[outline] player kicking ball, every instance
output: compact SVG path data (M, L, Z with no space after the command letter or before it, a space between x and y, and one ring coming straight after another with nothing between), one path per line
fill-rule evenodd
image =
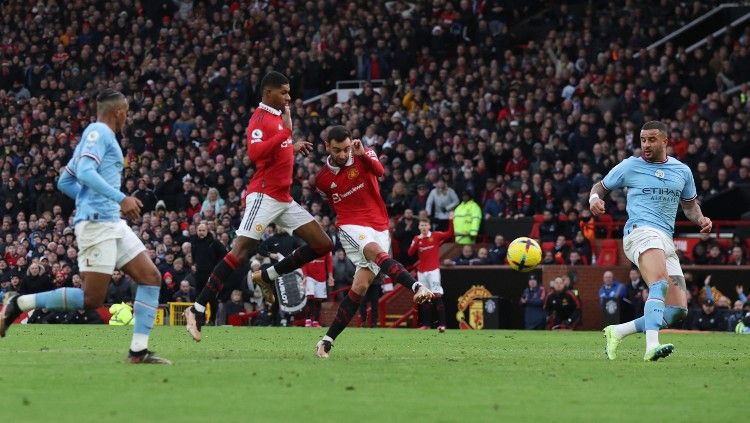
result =
M5 336L10 325L24 311L44 308L56 311L93 310L104 302L114 269L121 269L139 284L134 303L134 332L127 361L136 364L172 364L169 360L157 356L146 348L157 310L162 276L146 253L144 245L120 216L120 212L130 219L138 219L142 203L134 197L125 196L120 190L123 162L123 154L115 135L124 128L128 110L128 102L122 93L106 88L97 97L97 122L91 124L85 129L72 157L58 181L58 188L77 203L74 220L76 237L79 249L78 262L84 288L62 288L36 294L25 295L11 294L4 302L5 307L0 317L0 336Z
M453 212L451 212L449 230L442 232L432 232L430 220L426 218L420 218L418 228L421 234L415 235L407 253L411 256L418 253L417 274L417 280L428 288L434 295L431 303L422 304L422 311L425 316L424 322L428 325L432 324L431 314L433 307L438 312L438 332L444 333L446 328L446 314L444 301L442 297L444 292L441 285L440 264L440 246L454 237L453 222Z
M364 148L360 140L351 140L349 130L342 126L334 126L328 129L325 143L329 156L316 178L316 188L325 195L337 215L336 223L343 247L347 256L357 267L351 289L339 306L334 320L323 339L317 343L315 351L318 357L327 358L337 336L342 332L358 309L361 301L369 286L381 269L393 280L414 291L414 302L420 304L432 299L432 292L414 279L404 267L387 253L390 247L389 222L384 202L381 197L377 178L384 174L384 169L374 151Z
M649 288L649 295L644 307L644 316L623 324L607 326L604 330L606 342L605 352L608 359L615 360L618 346L624 337L637 332L646 332L646 344L645 361L654 361L669 356L674 350L673 344L660 344L658 334L660 329L679 322L687 315L687 292L684 278L672 239L678 204L682 206L685 216L701 228L701 233L710 233L712 226L711 220L703 215L696 199L696 188L691 170L684 164L666 154L667 141L667 125L657 121L651 121L643 125L640 134L642 157L629 157L617 165L598 183L593 186L589 200L590 209L595 216L605 213L605 204L601 198L612 189L627 188L627 212L629 216L624 229L623 248L628 259L638 267Z
M256 169L248 185L245 210L231 250L214 268L206 284L193 305L185 310L186 329L197 343L202 339L201 329L205 322L206 304L214 300L223 287L225 281L244 264L255 251L267 226L273 222L285 228L305 241L306 245L298 248L272 267L253 273L252 281L261 287L264 300L271 304L275 302L273 283L280 275L289 273L316 258L328 254L333 249L332 241L311 214L294 201L289 195L296 152L307 156L313 145L306 141L292 142L292 121L289 108L290 96L289 80L282 74L273 71L265 75L261 82L262 101L251 117L247 130L247 149L250 160L254 162Z

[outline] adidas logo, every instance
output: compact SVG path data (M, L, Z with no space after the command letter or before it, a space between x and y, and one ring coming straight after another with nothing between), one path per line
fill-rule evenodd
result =
M330 189L334 189L338 186L334 183L336 182L332 182L330 186Z

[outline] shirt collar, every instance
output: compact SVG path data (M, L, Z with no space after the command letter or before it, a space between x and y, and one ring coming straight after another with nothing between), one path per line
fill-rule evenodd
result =
M336 174L340 171L341 168L336 166L332 164L330 154L326 159L326 164L333 173ZM348 167L352 165L354 160L352 155L350 153L349 159L348 159L346 164L344 165Z
M260 102L258 107L263 110L279 117L282 113L282 111L276 109L263 103L264 102Z

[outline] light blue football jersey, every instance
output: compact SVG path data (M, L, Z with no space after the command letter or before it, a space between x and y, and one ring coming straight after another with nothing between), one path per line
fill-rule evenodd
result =
M97 172L106 183L113 189L111 198L94 191L91 187L81 184L81 188L76 197L76 210L74 222L89 220L106 221L116 221L120 219L120 207L119 202L126 196L119 191L121 186L121 179L123 167L123 155L115 134L105 123L96 122L89 125L84 131L71 159L67 165L67 171L76 177L82 159L86 160L91 159L95 162Z
M630 157L617 165L605 176L601 182L607 190L627 188L627 209L628 217L624 233L628 234L636 227L651 227L662 231L672 238L674 231L674 225L680 201L690 201L696 198L696 189L692 172L685 164L672 157L668 157L666 162L660 163L649 162L639 157Z

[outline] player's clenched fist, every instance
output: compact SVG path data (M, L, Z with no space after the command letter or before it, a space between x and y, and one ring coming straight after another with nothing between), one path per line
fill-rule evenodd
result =
M590 210L594 216L598 216L604 214L605 212L605 203L601 198L590 199Z

